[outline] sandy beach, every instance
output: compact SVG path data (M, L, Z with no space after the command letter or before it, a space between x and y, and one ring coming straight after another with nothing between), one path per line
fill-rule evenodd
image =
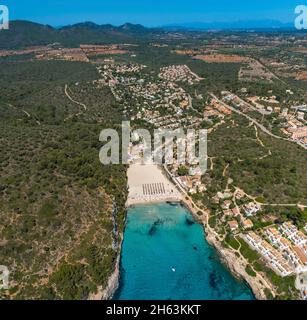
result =
M173 184L165 175L160 167L156 165L152 164L130 164L127 174L128 176L128 182L129 192L127 202L127 207L133 205L151 203L171 201L181 202L183 199L182 195Z

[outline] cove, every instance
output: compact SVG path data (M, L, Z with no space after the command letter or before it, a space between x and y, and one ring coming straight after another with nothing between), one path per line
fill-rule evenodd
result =
M174 300L250 300L254 299L252 292L244 282L235 278L219 259L216 250L207 243L202 226L195 222L189 211L179 204L173 205L165 203L132 207L128 209L127 222L124 234L124 238L121 256L121 271L118 289L113 298L115 300L145 300L149 299Z

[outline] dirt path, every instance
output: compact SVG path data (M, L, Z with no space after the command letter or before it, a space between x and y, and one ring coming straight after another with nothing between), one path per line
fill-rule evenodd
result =
M75 100L69 95L68 91L69 89L67 83L65 86L65 94L68 98L68 99L77 104L83 107L85 112L86 110L87 112L87 106L84 104Z
M67 84L65 84L65 86L64 91L67 98L72 102L82 107L84 111L79 111L78 113L71 115L64 119L64 123L65 122L75 116L77 117L83 114L83 113L87 111L87 106L84 104L80 102L73 99L69 93L69 88Z
M229 162L225 167L223 171L223 177L227 176L226 175L227 170L229 167Z
M214 168L214 159L216 159L216 157L208 157L209 160L210 158L210 170L212 171Z
M265 146L263 142L259 137L258 133L258 129L256 125L254 125L255 132L256 138L256 139L259 143L261 146L265 148Z
M259 138L258 129L256 125L254 125L256 137L256 139L263 148L268 148L264 145L263 141ZM272 153L270 149L268 149L268 154L265 155L259 158L256 159L260 160L264 159L272 155Z
M9 103L6 103L8 106L22 112L29 118L31 118L32 117L30 113L27 111L23 109L20 109L16 107ZM38 125L41 125L40 121L39 121L35 115L33 117Z
M256 200L256 197L252 196L248 194L243 190L238 187L235 186L236 192L235 190L235 194L238 190L239 191L243 194L248 198L255 202L261 206L266 206L279 207L277 206L284 207L293 207L304 208L302 209L307 208L307 205L299 204L301 203L294 204L290 204L272 203L262 203Z

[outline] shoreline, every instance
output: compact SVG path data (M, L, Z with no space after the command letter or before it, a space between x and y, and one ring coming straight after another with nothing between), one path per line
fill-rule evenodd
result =
M196 207L193 206L193 202L189 201L186 196L170 178L167 173L162 168L161 173L166 176L168 180L180 193L182 197L177 197L157 200L159 199L144 201L131 201L128 196L126 204L126 210L134 206L143 205L148 205L160 203L175 203L180 204L188 210L197 223L201 224L203 229L205 238L209 244L216 250L221 261L230 271L233 276L244 281L249 286L257 300L268 300L264 291L267 287L271 292L273 288L269 288L263 284L260 280L247 274L245 269L248 263L238 258L234 252L230 249L223 247L219 240L217 240L215 235L207 224L207 217L202 209L202 215L197 214L200 210ZM90 300L111 300L119 286L120 272L120 263L124 230L121 236L121 241L118 255L113 273L109 276L106 288L100 287L97 294L91 296Z
M217 252L219 256L221 261L230 271L235 278L241 279L248 284L254 295L257 300L267 300L267 297L264 291L265 289L269 289L275 297L275 293L272 287L264 285L262 281L251 276L245 271L247 265L246 260L243 261L236 256L232 249L228 249L222 246L220 240L216 239L216 235L208 224L208 215L209 211L205 211L198 208L192 200L175 182L169 171L165 166L162 170L164 175L170 180L181 194L182 196L181 204L190 212L193 217L202 227L204 231L204 236L207 241ZM201 215L197 214L201 211Z
M226 266L233 276L240 280L243 280L250 288L254 295L257 300L267 300L266 296L263 290L263 286L257 282L256 283L255 278L248 275L245 270L245 266L241 262L238 262L238 258L232 251L227 249L222 246L212 233L208 232L200 216L198 216L196 212L190 209L189 205L184 201L177 201L176 203L181 205L185 207L189 212L196 222L202 225L204 232L205 238L209 245L213 247L217 252L221 262ZM109 278L107 287L103 290L101 290L98 296L98 300L111 300L119 286L120 274L120 268L121 248L116 262L114 271ZM159 202L149 203L144 204L144 205L148 204L167 203L164 201ZM129 206L128 209L133 206Z
M101 286L97 288L97 293L94 293L90 294L88 300L97 300L95 301L102 300L111 300L113 297L119 285L120 271L120 263L121 255L122 241L121 243L119 253L117 257L114 270L108 278L108 282L106 287L105 288Z
M267 300L266 296L261 285L258 284L253 277L250 276L246 273L245 268L242 264L238 263L238 259L236 255L230 250L222 247L218 240L216 240L214 235L207 232L204 224L196 212L191 210L187 203L183 201L177 201L176 203L180 204L186 208L197 223L201 224L203 228L205 238L209 244L211 246L216 250L221 261L230 271L232 275L238 279L243 280L249 286L257 300ZM90 300L111 300L119 286L120 273L121 245L113 273L109 276L108 283L106 288L99 288L98 293L90 298ZM166 203L165 201L150 203L146 203L143 205L147 205L160 203ZM129 206L128 209L133 206Z
M228 268L232 275L238 279L242 280L249 286L257 300L268 300L263 290L263 286L256 282L254 278L248 275L245 270L245 266L243 266L243 262L239 260L237 256L230 249L224 248L220 242L216 238L214 234L210 232L210 228L206 228L206 222L202 220L195 209L191 209L190 205L183 200L183 205L187 208L195 220L203 227L205 238L209 245L213 247L217 252L221 262Z
M181 200L177 198L173 197L175 198L167 198L159 200L140 201L138 201L132 202L134 201L129 202L127 201L126 205L126 209L127 209L131 208L135 206L150 205L162 203L182 203L183 200Z

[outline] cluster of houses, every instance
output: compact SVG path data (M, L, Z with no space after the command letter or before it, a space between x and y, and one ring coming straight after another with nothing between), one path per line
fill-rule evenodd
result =
M283 277L287 276L293 273L293 270L288 263L281 253L266 241L254 232L252 231L246 234L242 234L241 237L248 243L250 247L256 251L264 258L268 265L270 267L279 275Z
M286 222L276 227L274 226L263 229L263 234L264 238L254 232L249 232L246 234L241 235L244 240L265 259L268 265L278 274L282 276L287 276L294 273L299 274L307 271L307 238L305 234L297 229L291 222Z
M163 129L170 129L187 128L185 129L192 128L197 128L202 120L199 117L183 115L181 111L180 113L173 115L165 115L161 116L160 114L156 117L153 116L151 117L146 114L150 113L151 115L155 115L155 111L151 112L152 111L145 110L145 117L142 118L146 120L146 121L154 125L155 127Z
M256 107L259 112L263 114L270 114L274 112L279 113L281 109L279 105L279 101L277 100L276 96L273 95L269 97L255 96L247 97L247 99L252 105ZM265 103L266 105L266 106L264 105Z
M144 65L131 63L125 64L121 63L117 63L113 60L111 60L102 65L98 66L97 69L100 75L100 79L94 82L99 86L108 86L113 94L116 100L122 103L124 108L124 113L130 110L138 109L140 113L136 116L139 118L143 118L143 114L147 107L154 106L158 99L156 96L157 92L162 90L158 85L140 76L140 72L147 67Z
M238 220L231 220L227 222L227 224L230 230L233 232L239 229L240 225L241 225L244 230L249 229L251 229L254 225L251 219L246 218L242 215L241 214L239 209L238 208L234 208L232 209L224 210L224 217L230 216L235 217L240 217L239 222L240 220L240 224L239 226Z
M307 263L307 250L305 249L306 253L305 254L304 249L296 244L298 242L297 239L294 242L289 239L291 238L285 238L279 230L274 227L271 227L264 230L264 233L272 245L278 249L283 255L293 268L294 267L297 271L304 271L305 267ZM306 238L304 234L300 237L301 242L305 241L306 243ZM281 225L279 228L280 230L284 230L285 226ZM292 225L296 230L296 227ZM291 239L295 239L292 236Z
M261 212L261 206L257 203L253 201L250 202L246 204L242 205L242 208L245 213L247 217L251 217L258 213L260 210Z
M240 98L239 96L231 92L227 91L221 91L222 99L225 103L229 104L234 107L244 112L247 112L251 110L251 108L255 110L264 115L266 115L270 114L270 112L264 108L258 108ZM246 92L243 90L247 88L242 88L243 92Z
M273 113L277 113L279 118L284 119L285 122L281 130L282 132L293 140L307 146L307 105L294 106L290 108L281 108L280 103L276 98L276 96L265 97L255 96L247 97L248 103L243 100L236 95L232 93L227 91L222 91L223 100L226 102L231 103L234 107L239 108L244 112L252 108L253 109L264 115L269 115ZM286 90L289 95L294 93L290 90Z
M190 84L191 85L202 80L202 78L197 75L198 74L193 73L187 65L172 65L170 66L162 67L160 70L159 77L162 79L173 82L186 82Z
M203 114L205 119L208 121L212 120L212 119L217 117L219 118L224 119L225 116L233 114L232 113L232 111L227 108L219 102L214 99L212 99L209 105L207 105Z
M133 64L132 63L126 64L116 64L114 59L106 59L104 65L101 65L96 68L101 77L98 82L104 85L114 86L120 84L120 83L125 84L136 83L138 79L135 77L124 77L121 75L132 73L137 73L146 67L145 65Z
M147 66L144 65L131 63L127 64L118 64L114 63L114 64L104 66L104 69L108 69L111 70L112 73L115 73L115 75L119 74L132 73L137 73L139 72Z
M191 107L192 103L190 96L186 93L184 89L176 85L176 84L164 81L156 81L147 79L134 85L130 85L128 89L130 93L133 100L140 102L142 102L142 108L152 110L156 110L157 108L161 108L170 112L174 115L182 115L184 109L187 109ZM170 114L167 111L166 114Z
M206 190L205 185L202 183L200 174L191 175L187 176L181 176L175 175L177 174L173 172L176 181L183 189L192 194L194 194L198 192L202 192Z
M252 229L254 225L250 218L258 213L261 209L260 205L254 201L250 201L239 206L234 202L234 198L237 199L241 199L245 197L245 193L239 189L235 193L229 192L218 192L211 200L213 204L219 204L223 213L223 220L227 221L227 225L231 232L239 232L240 225L244 230Z
M263 115L268 115L272 113L271 107L267 107L267 108L261 104L258 100L262 98L262 101L273 103L278 103L276 104L280 103L277 101L275 96L271 96L270 98L260 97L256 96L247 98L248 102L247 102L242 99L237 95L228 91L222 91L221 94L222 94L222 98L226 103L230 103L233 107L241 109L243 112L250 111L250 109L257 111ZM247 88L243 88L242 87L241 92L246 93ZM279 108L280 110L280 107L276 107Z
M283 118L286 120L286 124L282 130L284 134L288 135L289 136L295 141L297 141L307 146L307 120L305 120L305 118L307 119L306 112L307 114L307 108L303 108L305 107L303 106L299 107L295 107L294 109L295 111L290 113L288 110L284 110ZM299 111L300 109L305 111Z
M241 225L243 228L244 229L251 229L253 227L253 223L250 219L246 219L244 218L240 220ZM233 232L239 229L239 224L237 220L230 220L232 221L228 221L227 224L230 230Z
M140 73L147 66L132 63L128 64L121 64L117 63L113 60L108 63L98 66L97 69L100 75L100 79L95 81L96 87L109 86L116 100L123 104L124 114L132 120L141 119L146 121L159 128L175 129L179 127L189 128L198 126L202 120L198 117L185 115L185 110L190 110L193 106L191 96L181 87L175 83L176 76L172 81L160 78L150 73ZM176 66L187 75L191 72L187 66ZM192 76L198 79L198 76L191 73Z
M288 222L287 222L279 226L279 231L284 235L292 242L297 246L303 250L304 254L307 254L307 238L305 234L301 231L298 230L292 223Z

